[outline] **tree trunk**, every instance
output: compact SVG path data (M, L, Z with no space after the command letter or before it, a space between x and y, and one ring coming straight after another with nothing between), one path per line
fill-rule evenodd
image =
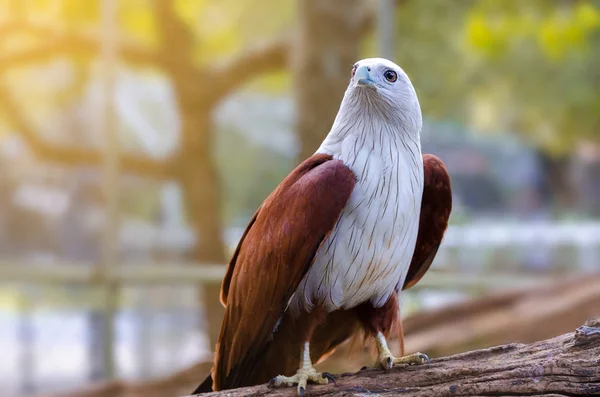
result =
M313 154L331 128L345 90L349 82L351 67L358 59L359 49L364 30L365 2L358 0L298 0L298 19L299 29L292 61L295 97L298 117L296 128L301 144L301 149L298 160L301 161Z
M585 182L583 188L583 194L582 207L592 216L598 218L600 217L600 200L597 199L600 197L600 158L588 164L585 171Z
M193 257L199 262L216 264L225 263L225 249L222 237L220 185L217 172L212 160L211 123L211 109L198 110L185 105L185 100L180 109L182 117L182 133L181 166L182 174L180 179L185 195L187 214L197 234L197 241ZM200 299L204 308L204 316L210 344L212 350L218 338L224 310L219 300L220 284L203 284Z
M312 396L354 396L399 395L415 397L444 396L565 396L585 396L600 395L600 318L588 322L573 332L555 338L526 345L514 343L431 360L431 366L396 367L389 371L364 369L356 373L347 373L336 377L337 385L308 385L308 392ZM296 388L269 389L265 385L205 394L207 396L295 396Z
M198 71L192 62L193 36L187 27L174 12L172 2L165 0L160 0L157 4L157 12L163 40L161 50L163 62L171 77L176 94L181 124L181 141L177 167L186 202L187 215L196 233L197 241L193 256L197 262L216 264L225 262L225 251L222 237L220 184L212 156L212 113L214 105L207 74ZM206 328L212 349L217 340L224 311L219 301L219 285L204 285L201 291L200 299L205 310Z
M565 156L556 158L552 156L540 151L538 155L543 174L542 184L541 188L542 196L549 199L549 204L560 210L571 209L576 201L576 194L571 177L571 157Z

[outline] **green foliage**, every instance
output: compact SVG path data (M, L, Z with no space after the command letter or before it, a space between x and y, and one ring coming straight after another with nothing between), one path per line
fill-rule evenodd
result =
M443 119L454 119L472 125L481 131L512 131L523 134L531 143L552 154L559 156L569 153L577 143L584 139L598 140L600 127L600 1L510 0L468 0L457 2L443 0L411 1L404 2L397 8L397 61L408 73L416 88L425 116ZM371 36L366 43L366 55L377 56L374 50L375 38Z
M98 22L100 18L100 4L99 0L89 0L84 2L77 0L62 0L59 8L59 17L66 25L70 29L74 29L89 28L90 25Z
M292 87L291 75L289 71L285 70L281 70L281 71L258 77L255 81L249 84L249 89L257 89L263 92L271 94L279 94L286 93L291 91Z
M600 1L518 0L407 0L397 7L397 62L405 68L417 89L424 114L430 117L468 121L487 130L520 132L541 148L558 155L566 154L582 139L599 139L600 123ZM258 42L291 32L295 13L294 0L172 0L175 12L192 34L192 57L197 65L213 65ZM216 156L225 181L227 219L233 220L254 210L293 165L291 160L265 152L264 148L249 146L239 156L224 148L240 148L240 137L233 132L221 136ZM0 19L5 20L24 16L35 24L55 28L59 33L69 31L86 34L96 34L100 25L100 0L0 0ZM148 49L158 49L161 38L156 0L118 0L118 29L122 39ZM81 93L91 75L93 61L70 54L73 65L72 81L64 86L64 91L49 95L29 96L25 103L29 112L39 117L44 112L65 106ZM249 88L278 93L291 90L289 71L282 72L256 79ZM2 53L34 43L44 43L45 38L3 38L0 48ZM28 74L10 71L10 88L28 87ZM365 36L365 56L377 55L374 50L375 36Z
M294 9L292 0L283 0L275 2L271 0L258 0L243 2L236 0L173 0L171 4L177 16L184 22L187 29L193 34L194 56L200 63L211 62L217 58L231 55L241 48L265 39L270 39L288 30ZM30 0L26 1L12 0L0 0L0 22L5 22L21 18L42 26L55 28L59 31L71 30L80 33L97 33L101 20L101 0ZM157 46L160 36L157 23L157 2L153 0L117 0L118 25L119 33L124 39L149 47Z
M541 1L515 1L496 2L479 0L467 13L464 34L464 55L471 58L483 72L474 91L475 106L483 104L495 110L495 116L487 118L487 128L512 129L526 133L531 141L551 154L559 156L566 154L582 139L600 140L600 100L598 94L600 87L599 73L600 67L600 2L594 1L565 2Z
M589 2L577 2L570 8L560 7L556 2L554 7L548 7L549 2L521 2L521 6L513 2L503 3L503 7L498 7L498 1L493 8L489 6L490 2L482 1L469 12L465 26L467 39L474 48L489 57L507 55L511 47L532 38L539 46L548 59L555 61L563 60L572 53L588 50L591 37L600 27L600 11Z
M413 0L403 3L397 10L397 34L396 61L406 70L417 90L424 114L430 117L440 118L463 119L465 111L465 96L470 85L470 70L461 48L462 40L461 32L464 24L464 18L471 5L471 1L451 2L444 0L431 0L425 1Z
M149 0L130 0L119 3L118 18L119 25L121 30L124 35L138 42L142 45L153 47L158 45L159 35L157 31L157 27L156 16L154 10L151 6L152 2Z

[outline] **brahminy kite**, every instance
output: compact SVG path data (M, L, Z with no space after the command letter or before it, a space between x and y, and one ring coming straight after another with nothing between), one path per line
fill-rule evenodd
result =
M395 364L420 364L430 361L424 353L395 358L389 349L385 338L399 321L399 294L416 283L428 269L435 256L447 226L452 204L450 180L443 162L435 155L421 155L420 135L422 120L420 105L412 83L400 67L386 59L372 58L359 61L351 68L351 78L332 128L315 154L296 167L265 200L250 221L231 259L221 290L221 300L226 309L218 342L212 372L195 393L254 385L269 381L271 386L298 385L298 394L303 395L308 382L323 384L332 378L330 374L317 372L312 365L361 330L375 338L378 354L376 365L388 370Z

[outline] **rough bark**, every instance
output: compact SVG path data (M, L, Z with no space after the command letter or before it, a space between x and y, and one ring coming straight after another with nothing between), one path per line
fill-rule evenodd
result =
M298 5L298 33L295 39L296 46L292 62L295 97L297 112L296 130L301 143L299 161L306 159L314 153L330 129L338 109L342 97L349 80L351 66L357 60L362 36L366 11L364 2L359 0L334 0L325 2L320 0L299 0Z
M389 371L366 369L337 376L337 385L309 386L307 392L310 396L355 396L378 395L402 395L416 397L443 396L583 396L600 395L600 319L589 321L571 333L531 344L510 344L433 359L430 366L397 367ZM262 385L247 388L204 394L206 396L296 396L296 388L270 389Z
M487 298L456 306L447 313L441 309L413 316L404 322L407 335L405 343L412 350L424 350L433 355L445 355L468 350L516 341L527 343L545 339L568 332L576 324L580 324L588 318L600 315L600 274L582 276L533 289L529 289L493 295ZM436 321L427 326L422 325L428 319L433 320L440 316L439 322ZM491 305L485 308L486 303Z
M500 292L433 310L423 311L410 316L403 320L405 335L405 345L410 352L421 351L435 357L512 342L529 343L545 339L568 332L591 317L600 316L600 274L582 276L534 288ZM319 365L320 369L328 371L356 371L357 362L370 362L373 353L371 346L351 349L348 345L343 345L326 361ZM395 340L391 345L398 352Z

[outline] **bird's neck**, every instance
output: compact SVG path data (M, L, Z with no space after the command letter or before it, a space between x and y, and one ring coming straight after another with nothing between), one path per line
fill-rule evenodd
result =
M379 161L385 168L399 163L395 160L400 158L416 163L421 163L420 127L397 120L386 120L370 115L361 115L361 117L348 117L338 114L331 130L317 151L317 153L325 153L342 160L350 167L358 160L366 161L370 159Z

